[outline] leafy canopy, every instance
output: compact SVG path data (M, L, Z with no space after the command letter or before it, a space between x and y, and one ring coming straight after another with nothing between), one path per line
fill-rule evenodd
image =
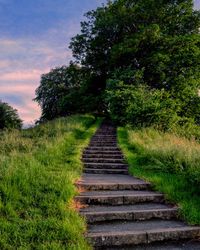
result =
M50 87L45 88L44 81L48 82L47 86L52 84L50 79L46 79L42 78L41 85L36 93L36 100L42 104L43 114L47 118L70 113L72 104L74 112L91 112L95 110L103 112L108 111L112 117L118 117L118 121L122 120L123 116L122 112L112 114L114 109L109 109L110 106L114 107L112 96L116 96L116 87L120 81L127 90L131 89L137 96L136 90L140 91L145 89L144 97L148 91L150 96L154 96L158 91L162 97L156 99L166 103L168 98L173 103L175 116L180 117L185 117L198 123L200 120L200 100L198 94L198 90L200 87L200 39L199 29L200 25L200 12L193 9L193 0L117 0L110 1L100 7L85 14L86 20L81 23L81 32L72 38L70 46L75 60L73 65L79 65L79 71L81 75L77 74L78 76L76 80L79 84L74 89L75 93L79 93L79 99L76 95L69 95L69 88L65 89L60 92L60 84L53 83L56 90L52 92ZM132 109L127 108L130 117L135 114ZM64 113L59 111L60 105L66 109ZM78 101L81 105L81 108L74 104ZM43 92L44 98L41 98L40 92ZM67 76L70 80L71 71ZM49 105L49 100L51 100L52 105ZM148 106L152 106L150 101ZM146 114L149 116L153 112ZM123 99L122 99L118 98L118 102ZM139 123L143 124L142 119ZM128 119L123 122L129 122ZM112 85L108 84L112 81Z

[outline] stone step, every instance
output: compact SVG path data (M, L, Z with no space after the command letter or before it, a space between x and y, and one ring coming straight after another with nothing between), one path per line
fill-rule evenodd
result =
M107 136L109 135L110 136L116 136L116 131L112 130L103 130L99 131L95 134L99 136L105 136L103 135Z
M106 164L110 163L114 163L114 165L119 164L119 166L123 166L125 162L124 159L119 159L111 158L105 157L107 158L89 158L83 157L82 159L84 163L94 163L92 164L100 163L106 163ZM111 166L111 165L112 164L108 165ZM127 163L126 166L127 168Z
M93 144L92 145L94 144L101 145L105 146L103 145L108 144L110 147L110 145L114 145L117 146L117 141L107 140L91 140L89 145Z
M122 169L118 168L118 169L105 168L107 169L101 168L85 168L84 171L84 173L99 174L128 174L128 170L124 168Z
M117 142L115 141L107 141L109 140L105 141L98 141L94 140L96 141L90 141L89 147L90 146L112 146L110 147L114 146L117 146Z
M85 150L84 150L83 154L96 154L111 155L115 155L120 156L124 157L123 156L120 150L119 149L111 151L109 150L100 150L96 149L98 150L92 149L87 149Z
M171 240L192 239L200 236L200 227L189 226L182 222L171 220L152 220L148 221L141 221L137 222L133 221L124 221L108 222L97 224L93 224L89 226L87 236L91 243L96 247L119 246L130 245L147 244L155 242L159 242Z
M117 206L91 206L81 209L80 212L86 219L88 223L92 223L105 221L124 220L140 220L140 221L153 219L157 218L162 219L168 219L177 218L178 214L178 208L167 205L161 204L148 203L146 204L129 205L123 206L125 205Z
M117 143L115 142L90 142L89 146L92 147L90 146L104 147L116 147L117 145Z
M103 249L105 250L199 250L200 248L200 240L196 239L197 240L185 239L187 240L170 241L160 242L156 242L147 244L127 246L104 247ZM102 249L97 247L94 249Z
M88 158L93 158L91 159L97 158L95 159L99 158L97 159L101 158L100 159L102 158L113 159L119 159L124 160L124 156L123 158L122 154L105 154L101 153L103 154L95 153L97 154L93 153L84 153L83 155L83 159Z
M113 147L109 146L90 146L85 149L87 150L94 150L103 152L104 151L115 151L120 152L120 149L116 146L111 146Z
M164 201L164 197L163 194L150 191L92 191L88 192L84 192L75 198L82 203L87 204L100 204L105 205L103 204L112 205L123 205L134 204L150 202L159 203Z
M126 175L114 174L116 175L98 174L83 174L82 178L75 184L80 187L82 188L80 189L87 190L94 190L92 191L102 190L148 190L152 189L150 183L144 181L137 178Z
M107 141L116 142L117 140L117 138L115 137L107 137L104 136L100 137L94 137L90 140L93 141Z
M128 166L124 164L123 165L121 164L115 163L117 164L110 164L109 162L109 167L107 163L84 163L85 168L90 169L94 169L103 170L101 169L110 170L126 170L127 173L128 171ZM121 167L119 166L120 164L121 166Z
M89 163L84 163L84 166L88 168L103 168L107 169L107 168L109 169L111 168L114 169L112 168L116 169L123 168L128 169L128 165L124 163L101 163L97 162L99 163L87 162Z
M97 134L99 135L95 135L91 138L94 139L115 139L116 141L117 137L116 135L101 135Z

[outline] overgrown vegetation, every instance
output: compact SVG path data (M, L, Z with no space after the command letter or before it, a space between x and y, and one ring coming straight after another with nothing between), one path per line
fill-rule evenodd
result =
M200 144L194 140L189 140L174 134L160 132L151 128L136 130L129 128L120 128L118 131L119 143L130 165L130 172L135 175L146 179L152 182L157 190L164 192L169 200L174 202L180 206L181 210L181 215L189 222L193 224L200 224L200 192L199 188L200 182Z
M95 131L100 121L91 116L71 116L73 117L63 118L29 129L20 131L1 132L0 139L0 228L1 235L0 240L0 249L4 250L9 249L57 249L90 249L84 239L83 234L85 227L84 222L78 215L71 206L72 199L76 193L74 181L79 178L82 172L81 153L82 149L86 146L90 138Z
M22 121L19 117L17 110L13 109L11 106L4 102L3 103L0 99L0 129L20 129L22 126Z
M72 38L70 46L75 60L69 66L55 69L42 77L40 86L36 92L36 99L42 107L42 120L49 119L65 114L90 112L109 113L112 119L121 124L127 123L136 126L156 126L163 130L167 130L184 125L189 126L199 124L200 114L200 99L198 92L200 85L200 36L199 32L200 22L200 12L193 9L193 0L114 0L108 2L95 10L86 13L86 20L81 23L81 32Z

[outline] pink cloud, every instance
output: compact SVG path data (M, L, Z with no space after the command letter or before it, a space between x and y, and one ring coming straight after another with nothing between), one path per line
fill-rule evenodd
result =
M2 99L18 110L19 115L23 119L25 123L30 123L39 118L41 114L40 107L32 100L35 96L35 91L40 83L40 76L45 73L49 72L51 68L68 63L72 58L72 52L66 48L67 41L80 26L75 27L75 24L71 23L66 27L65 21L48 30L41 35L40 38L28 37L16 38L18 39L4 37L0 38L0 99ZM70 30L71 34L68 34Z
M41 74L45 73L44 72L43 70L33 69L34 70L26 71L17 71L1 74L0 79L2 81L15 81L34 80L38 81L40 78Z
M5 84L7 85L0 85L0 93L26 93L26 95L28 94L34 96L35 91L38 86L38 84L21 84L9 85Z
M10 61L8 60L1 60L0 63L0 68L5 68L9 66L10 65Z
M39 116L40 118L41 112L40 107L34 102L29 99L27 99L24 106L19 105L15 105L14 108L16 108L20 117L25 123L26 124L34 123L35 120L38 120Z

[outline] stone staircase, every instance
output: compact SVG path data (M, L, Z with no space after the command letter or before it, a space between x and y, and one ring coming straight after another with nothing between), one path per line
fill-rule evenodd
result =
M200 234L200 228L188 225L178 219L178 208L166 202L162 193L152 191L150 183L128 175L128 167L120 150L117 145L116 128L110 124L104 123L99 129L93 137L89 145L85 150L83 154L83 160L85 167L83 176L76 184L81 191L80 195L75 198L81 205L80 213L86 218L88 225L88 231L86 236L94 247L94 249L147 249L151 250L170 249L192 249L200 249L200 241L198 241Z

